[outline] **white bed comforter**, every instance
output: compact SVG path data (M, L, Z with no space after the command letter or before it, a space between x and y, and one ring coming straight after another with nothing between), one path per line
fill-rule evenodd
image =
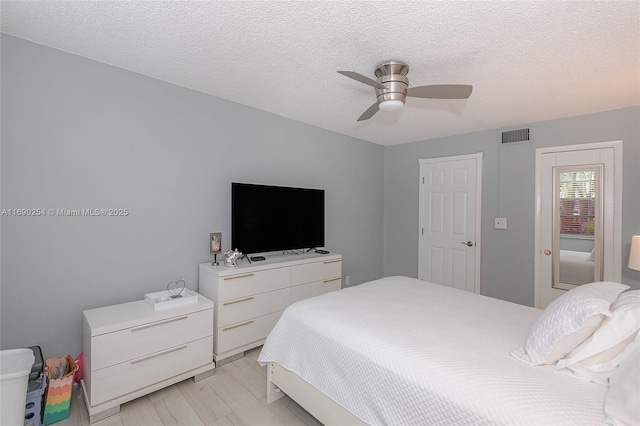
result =
M603 406L606 387L581 381L554 372L553 366L530 366L511 357L509 353L523 345L526 334L541 312L536 309L405 277L390 277L298 302L287 308L266 341L258 359L260 363L275 362L298 375L362 420L370 424L406 425L449 424L467 425L494 424L572 424L577 425L600 424L604 422Z

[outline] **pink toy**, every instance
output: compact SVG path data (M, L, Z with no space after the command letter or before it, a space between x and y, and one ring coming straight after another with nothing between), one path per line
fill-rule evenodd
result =
M79 384L83 377L83 352L82 352L77 356L76 361L78 368L76 371L74 377L74 381Z

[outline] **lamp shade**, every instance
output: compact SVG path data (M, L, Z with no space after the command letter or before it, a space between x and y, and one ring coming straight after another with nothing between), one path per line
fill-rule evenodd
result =
M634 235L632 238L628 267L635 270L640 270L640 235Z

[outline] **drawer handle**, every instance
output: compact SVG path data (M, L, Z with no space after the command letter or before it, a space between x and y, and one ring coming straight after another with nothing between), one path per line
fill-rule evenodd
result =
M330 280L324 280L324 283L327 283L339 280L341 280L341 277L337 277L339 278L328 279Z
M223 303L223 306L226 306L242 302L247 301L253 300L255 298L252 296L233 301Z
M181 316L183 317L178 317L160 321L149 324L144 325L132 328L131 329L132 333L133 332L153 327L161 325L168 323L186 319L189 317L187 316Z
M334 260L324 261L324 264L328 264L332 263L341 262L341 259L336 259Z
M239 324L229 327L227 327L223 328L223 331L226 331L240 327L251 324L255 321L251 320L244 323Z
M133 360L129 363L134 364L141 362L157 357L163 355L180 350L187 348L187 344L181 346L169 349L156 353L143 357Z
M238 276L225 277L224 280L231 280L241 278L254 276L254 273L248 273L250 274L236 275Z

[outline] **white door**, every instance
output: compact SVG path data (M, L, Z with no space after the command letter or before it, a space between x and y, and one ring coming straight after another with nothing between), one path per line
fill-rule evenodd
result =
M480 258L480 216L482 153L472 155L420 160L420 197L418 278L424 280L476 293L480 292L479 280Z
M615 158L621 155L611 143L538 149L536 164L536 234L535 307L544 309L554 300L576 286L590 282L604 280L619 281L621 272L620 265L620 215L621 171ZM577 182L576 187L593 186L593 199L589 204L589 210L593 210L592 219L585 220L583 208L586 204L585 198L564 196L562 189L573 183L576 175L587 175L591 172L593 183ZM590 228L591 235L570 230L581 223L583 228Z

